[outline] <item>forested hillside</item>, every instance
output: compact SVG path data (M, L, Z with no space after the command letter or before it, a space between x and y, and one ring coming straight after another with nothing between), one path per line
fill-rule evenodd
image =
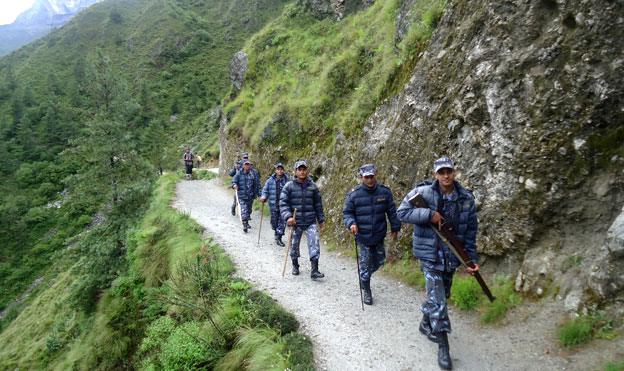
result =
M68 25L0 60L0 368L81 368L83 369L150 366L167 367L167 362L182 362L174 349L206 325L218 335L207 335L192 349L187 365L214 365L239 341L259 341L269 345L274 339L277 347L270 350L278 359L264 357L266 362L290 363L288 355L297 351L286 350L280 337L296 330L296 322L288 322L289 330L252 332L256 323L272 323L257 313L267 309L274 316L270 301L254 293L247 303L248 286L241 282L229 288L227 266L202 272L202 279L219 280L221 289L212 293L210 306L204 297L202 307L194 307L199 297L175 290L193 290L184 268L177 267L200 251L201 239L199 227L188 225L165 211L172 195L172 180L168 179L167 191L153 190L160 169L175 169L182 145L195 145L201 135L204 147L193 146L197 154L216 155L216 128L206 127L206 118L229 88L226 69L231 55L268 20L281 13L284 0L188 1L109 0L95 5L75 18ZM216 300L230 300L230 313L206 322ZM150 325L169 310L177 313L178 322ZM149 201L162 209L152 218L171 218L167 221L149 221ZM157 335L137 353L146 331L157 331ZM214 246L202 252L203 259L212 259L217 254ZM231 356L223 362L240 362L251 353ZM169 356L158 357L172 334ZM188 235L189 240L173 240L176 235ZM238 331L242 325L252 331L246 335Z

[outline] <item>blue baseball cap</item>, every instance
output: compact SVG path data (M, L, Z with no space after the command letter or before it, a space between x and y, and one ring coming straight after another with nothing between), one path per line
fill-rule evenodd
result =
M447 168L453 170L454 168L454 164L452 160L448 157L444 156L434 161L434 173L437 173L440 169Z
M372 176L376 175L377 170L374 164L365 164L360 167L358 172L360 176Z
M285 168L283 164L281 162L277 162L279 163L274 164L274 168L276 169L280 167L283 169Z

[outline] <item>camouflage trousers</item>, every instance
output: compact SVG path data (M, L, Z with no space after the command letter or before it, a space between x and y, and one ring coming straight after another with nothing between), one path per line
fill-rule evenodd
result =
M276 208L271 210L271 225L276 237L280 237L284 235L285 227L285 222L281 215L279 211L280 210Z
M300 226L296 226L293 235L292 247L290 253L291 258L298 258L300 255L300 246L301 238L305 232L308 244L308 248L310 260L318 260L320 256L320 237L318 232L318 228L316 224L313 224L305 227Z
M377 271L385 262L386 255L383 241L375 245L367 246L358 242L358 251L360 266L360 280L365 281L369 281L373 273Z
M429 319L431 327L432 333L451 332L451 325L448 313L448 306L447 301L450 297L450 293L454 271L447 272L430 269L423 267L423 271L426 283L425 284L427 299L421 306L421 310L425 317Z
M242 221L247 221L250 219L250 215L252 211L253 203L253 199L247 200L245 200L239 199L241 216Z

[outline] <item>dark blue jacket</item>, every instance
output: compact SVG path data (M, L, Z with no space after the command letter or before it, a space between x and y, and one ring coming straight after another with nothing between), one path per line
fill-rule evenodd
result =
M280 212L285 221L292 217L294 208L297 208L296 221L296 225L306 227L313 224L318 220L319 223L324 223L325 219L321 196L318 188L311 178L308 178L302 183L297 180L289 181L282 190L279 202Z
M259 196L260 194L261 187L256 174L253 170L246 173L242 171L237 172L232 181L233 186L235 183L238 187L238 192L237 190L239 200L247 201L252 200Z
M420 184L406 195L399 207L397 213L400 220L405 223L414 224L413 241L413 253L415 257L432 262L438 262L437 246L448 249L429 225L432 214L437 210L442 198L438 182L434 181ZM476 240L478 225L474 198L471 192L455 181L455 188L458 193L458 219L455 232L459 240L463 242L468 254L475 263L479 260L476 250ZM428 203L429 208L416 208L407 201L417 193L421 194ZM451 256L451 262L455 267L460 265L459 261L449 250L447 255Z
M387 226L386 215L390 223L392 232L399 232L401 225L396 213L396 207L393 200L392 192L385 186L377 183L372 189L362 183L356 187L347 195L343 210L344 225L349 228L355 223L358 227L358 234L356 237L359 243L369 246L375 245L383 241L387 232Z
M282 190L284 186L289 180L288 174L284 174L281 178L278 178L276 174L272 174L267 180L262 191L262 196L268 200L271 211L279 207L279 203L278 203Z
M234 177L238 171L239 172L242 168L243 164L242 160L238 160L235 164L230 170L229 172L229 176Z

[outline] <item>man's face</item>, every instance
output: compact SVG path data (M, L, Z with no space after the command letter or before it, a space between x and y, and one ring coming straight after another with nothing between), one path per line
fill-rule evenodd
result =
M300 167L296 169L296 175L299 180L305 180L308 176L308 171L307 167L301 166Z
M277 168L276 168L275 172L278 177L279 177L283 176L284 172L284 168L280 167L279 167Z
M376 183L376 179L375 175L365 175L367 176L362 176L362 183L366 185L366 186L370 188L374 187Z
M453 169L447 168L441 168L436 174L435 172L435 177L438 181L443 187L449 187L453 184L455 176L455 173Z
M252 166L248 163L247 163L243 165L243 168L245 172L246 172L250 171L251 167Z

